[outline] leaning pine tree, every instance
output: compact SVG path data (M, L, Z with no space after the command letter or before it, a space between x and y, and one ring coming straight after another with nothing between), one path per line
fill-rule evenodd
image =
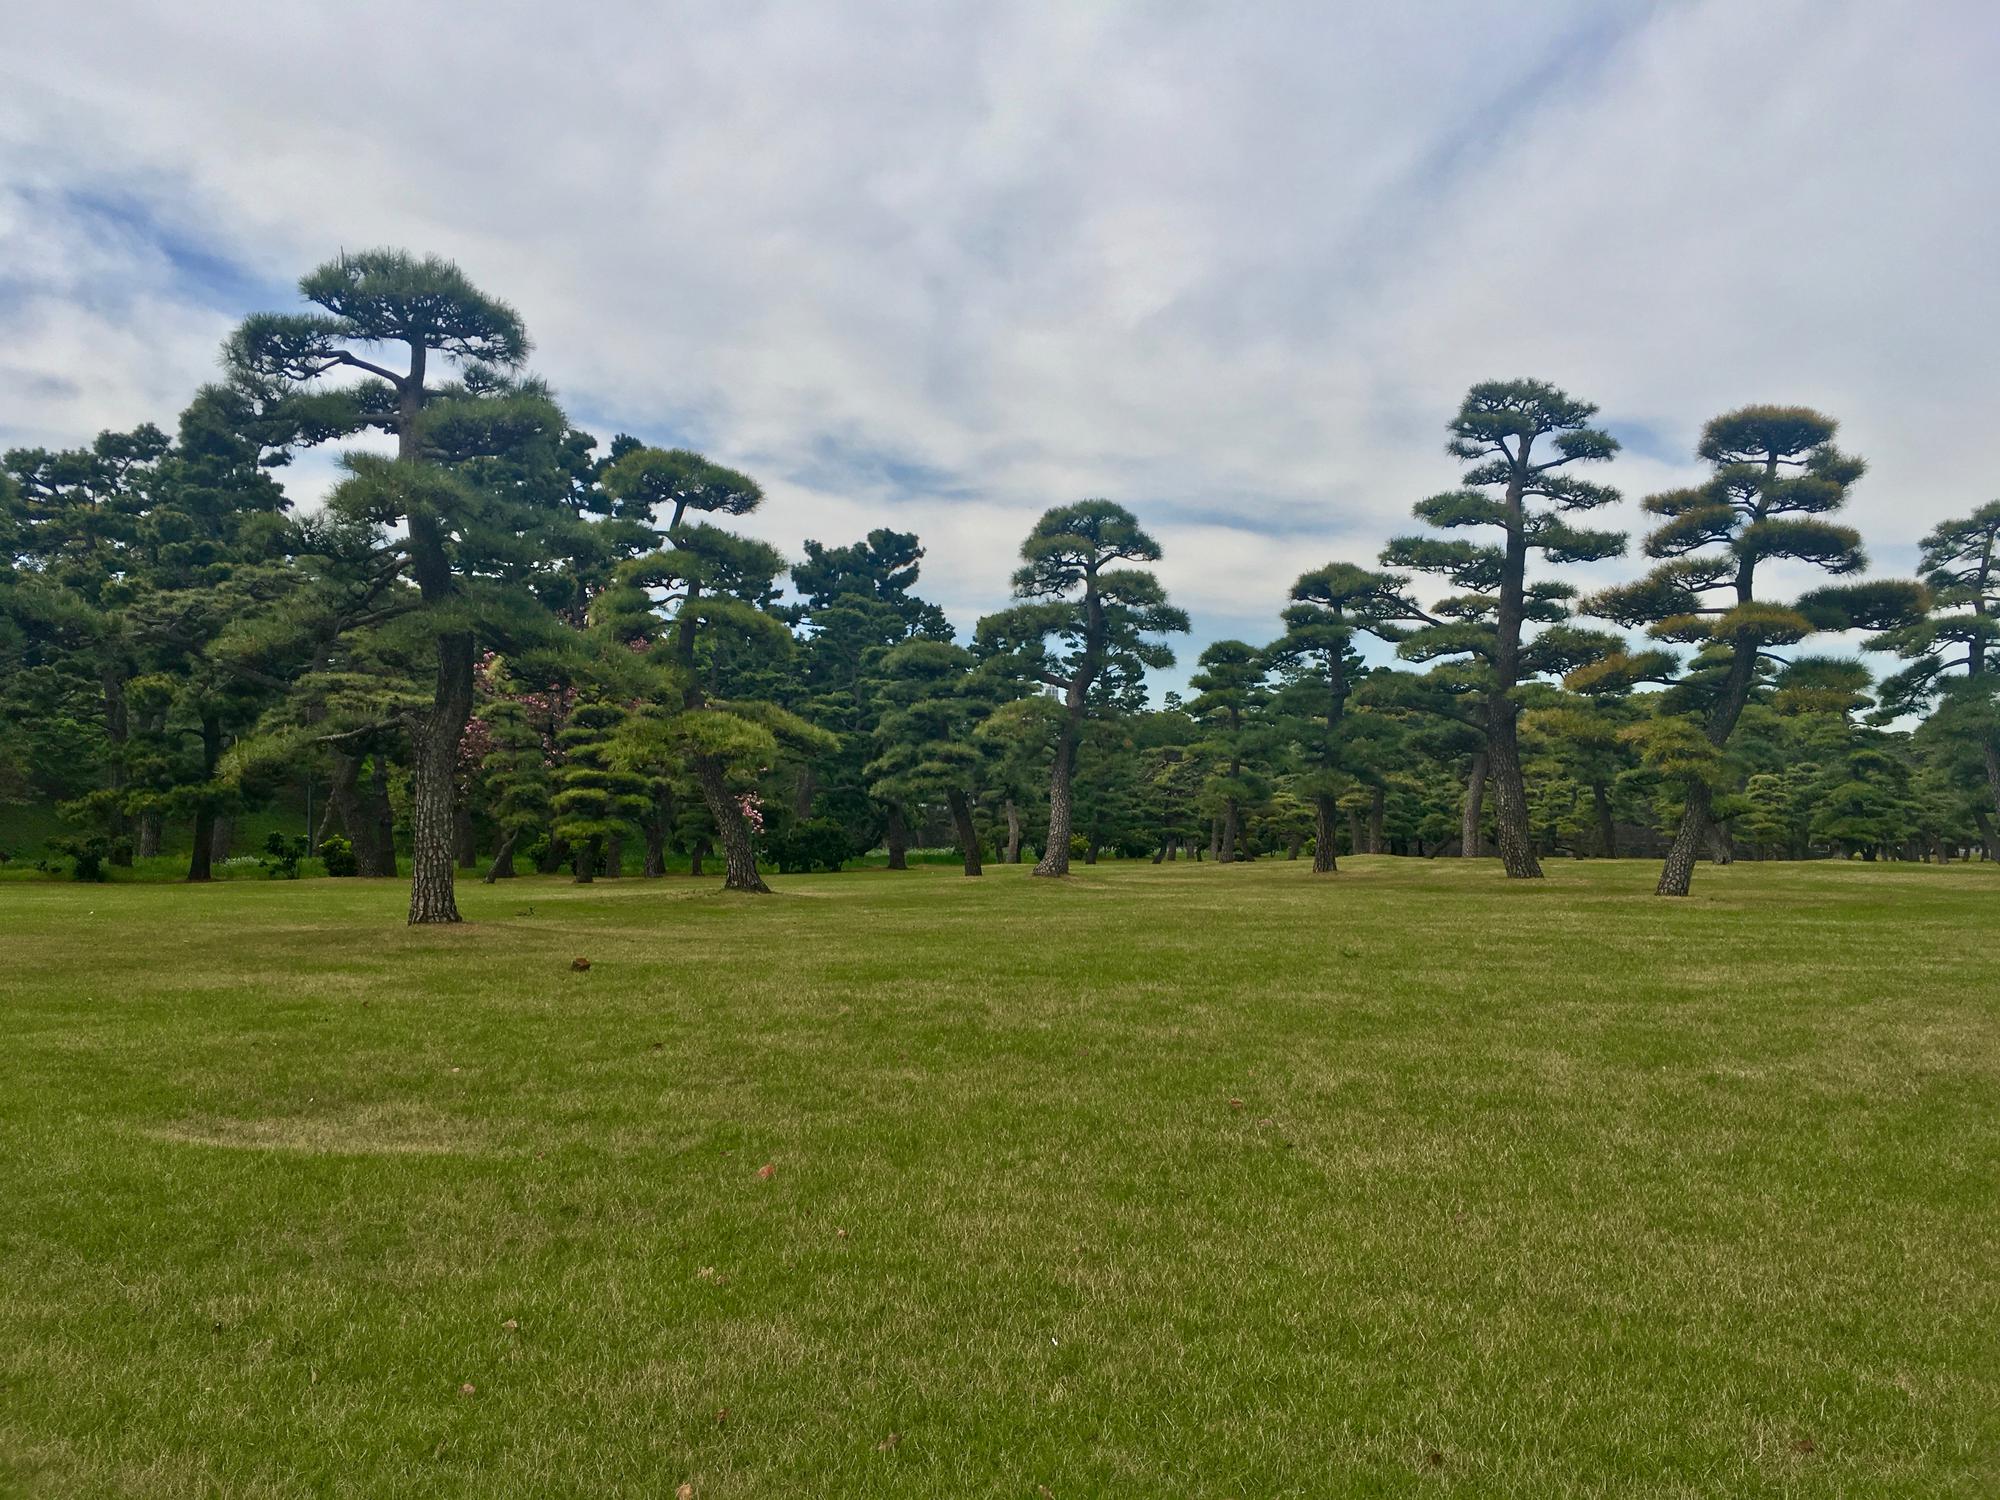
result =
M1837 576L1858 572L1866 565L1858 533L1825 518L1842 507L1865 464L1832 446L1838 423L1807 407L1750 406L1713 419L1703 431L1697 453L1714 468L1707 483L1651 496L1643 506L1664 520L1643 545L1658 564L1644 579L1601 592L1585 605L1590 612L1628 626L1645 626L1655 638L1695 645L1698 654L1654 717L1634 729L1649 764L1682 796L1682 813L1656 891L1663 896L1687 895L1696 858L1711 836L1716 794L1730 774L1722 756L1755 689L1785 662L1773 652L1827 629L1887 628L1911 617L1922 600L1917 585L1894 581L1818 589L1786 604L1758 596L1758 568L1769 561L1803 564ZM1613 655L1572 675L1571 686L1594 691L1616 677L1642 681L1655 674L1658 652L1643 658Z
M1517 734L1519 686L1539 675L1566 670L1602 650L1602 637L1565 626L1574 589L1560 582L1527 579L1530 552L1551 563L1587 562L1617 556L1625 550L1624 534L1573 527L1565 517L1616 501L1617 491L1562 472L1572 464L1609 460L1619 446L1609 434L1590 425L1598 408L1541 381L1518 380L1476 384L1451 422L1447 452L1471 463L1460 489L1432 496L1414 507L1415 516L1440 529L1485 528L1500 533L1493 544L1415 535L1393 539L1382 555L1383 563L1439 576L1458 592L1425 610L1412 606L1407 615L1419 623L1399 648L1407 658L1441 663L1424 680L1430 709L1475 725L1486 738L1485 772L1494 793L1498 844L1508 877L1540 878L1542 872L1532 842Z
M455 779L460 743L473 707L475 658L482 637L506 644L539 608L521 581L536 562L535 539L560 508L530 483L481 484L478 463L551 440L564 429L561 415L538 386L508 378L524 362L530 345L515 310L482 292L451 262L388 249L338 257L301 279L300 292L321 311L307 314L258 314L245 321L229 341L227 356L239 380L278 397L301 442L320 442L374 430L394 438L395 458L351 453L348 476L328 501L341 519L369 525L422 600L413 617L426 631L435 665L432 698L409 727L413 869L409 917L411 924L460 921L453 889ZM434 365L458 366L459 381L439 383Z
M1137 681L1146 669L1172 666L1173 652L1158 636L1190 629L1186 614L1168 603L1162 585L1149 570L1117 566L1120 562L1157 562L1162 550L1127 509L1101 498L1047 510L1021 546L1025 564L1013 577L1014 594L1023 602L979 622L978 639L988 652L1010 655L1022 677L1059 694L1061 715L1050 773L1048 836L1034 875L1055 878L1068 874L1073 819L1072 790L1084 725L1107 685Z

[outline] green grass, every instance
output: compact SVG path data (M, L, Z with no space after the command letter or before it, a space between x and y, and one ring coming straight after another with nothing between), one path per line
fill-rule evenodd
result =
M1003 867L974 882L936 868L785 880L773 899L724 898L711 881L463 884L464 928L407 930L400 883L10 884L1 890L0 1486L43 1495L198 1496L755 1496L1990 1496L2000 1491L2000 869L1841 865L1702 867L1691 901L1652 900L1650 863L1559 864L1545 884L1505 884L1492 864L1375 859L1316 882L1302 864L1101 866L1060 885Z

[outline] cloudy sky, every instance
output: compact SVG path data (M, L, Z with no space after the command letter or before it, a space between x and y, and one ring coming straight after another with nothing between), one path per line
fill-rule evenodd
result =
M1926 525L2000 494L1990 455L2000 343L2000 30L1989 0L1690 0L1686 3L1116 3L487 5L93 3L21 11L0 54L0 445L80 443L102 428L172 420L246 310L294 307L296 277L339 249L388 244L447 255L524 313L545 373L580 426L697 447L762 479L772 499L755 528L794 555L804 537L843 542L883 523L920 532L930 549L924 588L963 625L1002 601L1017 541L1046 505L1101 494L1136 509L1166 544L1164 575L1203 639L1270 636L1288 581L1329 558L1369 561L1419 496L1453 485L1442 425L1471 381L1534 374L1598 403L1626 453L1603 475L1633 498L1681 480L1701 421L1749 400L1819 405L1872 465L1853 510L1882 569L1908 568Z

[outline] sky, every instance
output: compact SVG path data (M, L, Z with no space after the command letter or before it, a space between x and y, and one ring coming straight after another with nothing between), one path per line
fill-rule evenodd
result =
M1019 542L1045 507L1100 495L1132 508L1165 546L1159 573L1196 625L1172 684L1209 639L1270 640L1290 581L1328 560L1370 563L1419 498L1456 485L1443 427L1473 381L1533 375L1595 403L1625 451L1591 473L1627 496L1605 523L1643 532L1639 497L1695 478L1691 449L1705 419L1751 401L1818 406L1871 465L1849 508L1880 572L1908 572L1923 531L2000 493L1989 459L2000 335L2000 21L1988 0L1532 0L1528 3L915 3L524 5L126 3L25 7L0 54L0 445L72 445L149 419L170 426L244 313L298 308L297 277L339 251L389 245L447 256L523 314L543 374L584 429L694 447L761 480L769 501L747 526L796 558L806 537L841 544L881 525L919 532L928 550L921 587L963 628L1004 602ZM323 459L292 470L287 485L309 504L332 472ZM1583 586L1635 572L1630 560L1568 571Z

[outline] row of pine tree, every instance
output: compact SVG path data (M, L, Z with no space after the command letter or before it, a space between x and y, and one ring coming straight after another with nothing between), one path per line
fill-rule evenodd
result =
M569 869L579 879L719 863L727 887L763 891L762 869L836 868L865 851L955 844L967 874L1033 850L1036 874L1064 875L1072 859L1303 857L1330 873L1340 852L1496 854L1508 876L1534 878L1549 855L1662 854L1661 894L1686 894L1701 857L2000 857L2000 707L1991 660L2000 631L2000 501L1925 536L1918 579L1868 578L1860 535L1837 519L1865 466L1835 445L1836 422L1804 407L1756 406L1717 417L1701 433L1699 485L1647 497L1646 573L1585 598L1559 570L1626 554L1631 539L1584 523L1619 494L1584 475L1618 452L1592 405L1536 380L1476 385L1447 425L1460 483L1414 506L1421 528L1389 540L1375 569L1334 562L1297 578L1273 640L1216 642L1201 653L1189 697L1150 707L1145 683L1189 624L1150 568L1162 551L1125 507L1095 499L1049 509L1023 543L1010 607L982 620L966 644L918 593L920 539L886 528L845 546L807 540L797 562L731 526L763 500L757 481L695 453L578 432L527 366L521 318L446 262L384 251L342 256L300 282L308 312L252 315L227 342L224 379L198 392L171 435L150 424L77 450L8 452L0 492L0 800L58 804L73 831L60 845L83 874L185 848L188 879L209 879L222 832L244 808L320 789L309 846L331 872L411 875L410 921L456 921L455 870ZM294 511L279 479L295 453L363 437L323 507ZM1878 683L1858 659L1808 648L1851 631L1901 664Z

